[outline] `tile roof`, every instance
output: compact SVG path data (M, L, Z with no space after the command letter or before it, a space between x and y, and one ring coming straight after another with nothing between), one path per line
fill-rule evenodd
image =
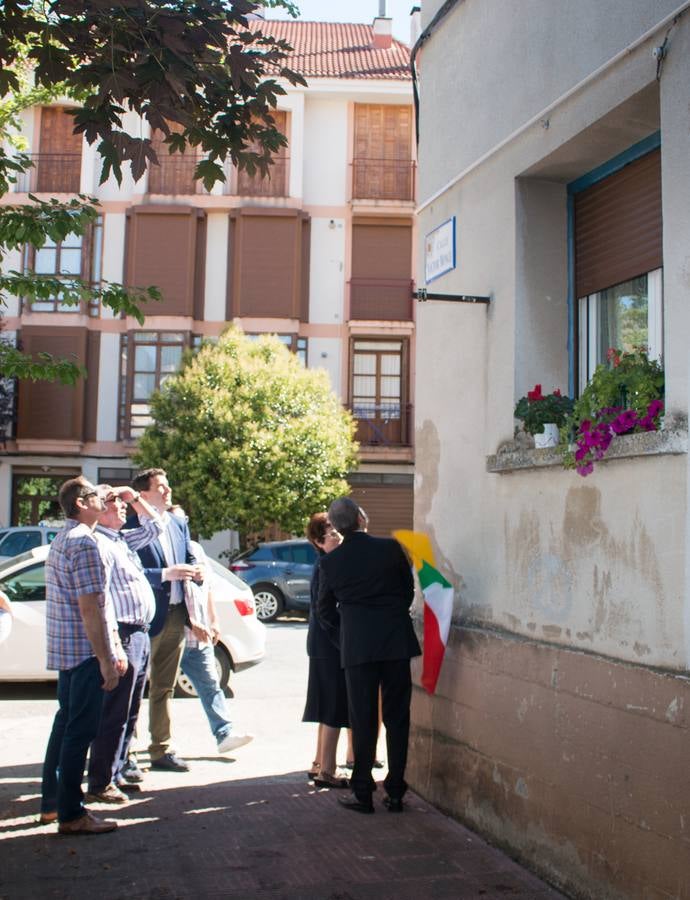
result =
M389 49L374 49L373 44L373 25L354 23L336 23L293 20L255 20L248 23L253 31L261 30L277 39L285 39L294 49L284 64L306 77L341 78L351 79L410 80L410 49L403 43L394 38Z

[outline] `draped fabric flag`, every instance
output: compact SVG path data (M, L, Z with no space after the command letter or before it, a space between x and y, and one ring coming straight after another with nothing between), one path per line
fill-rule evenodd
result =
M449 635L453 606L453 589L451 585L436 568L434 555L429 538L426 534L405 530L398 530L392 534L410 553L414 567L417 573L424 598L424 636L422 686L432 695L435 691Z

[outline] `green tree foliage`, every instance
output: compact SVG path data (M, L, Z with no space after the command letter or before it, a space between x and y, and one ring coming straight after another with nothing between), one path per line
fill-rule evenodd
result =
M206 343L197 354L188 356L179 375L169 379L151 401L153 423L143 434L135 460L142 466L164 466L178 498L204 538L221 529L236 529L245 534L275 522L288 531L301 532L310 513L324 509L332 499L350 491L343 477L357 464L353 421L330 388L326 372L308 369L273 336L253 340L231 327L216 344Z
M19 113L27 107L67 96L81 105L74 107L75 133L83 133L90 144L96 143L102 161L101 184L112 174L120 183L123 165L129 165L136 180L158 159L149 139L127 131L123 115L131 110L163 133L169 153L181 153L192 147L202 156L194 174L208 188L225 179L223 164L228 158L238 167L267 175L274 152L287 143L271 116L279 95L286 93L275 78L303 84L303 79L282 64L290 45L248 28L247 15L258 7L249 0L125 0L115 3L104 0L6 0L0 4L0 152L0 197L32 166L20 133ZM98 214L97 201L83 196L64 204L30 197L31 205L0 207L0 263L7 251L28 243L40 249L48 238L57 241L71 233L83 234ZM127 290L112 283L96 289L76 278L59 279L14 271L0 276L0 305L5 292L31 300L52 297L75 305L85 299L98 299L102 305L142 320L141 304L161 297L155 288ZM73 382L84 372L71 360L55 360L47 354L32 360L4 341L0 347L0 376ZM282 5L297 14L291 0L270 0L269 5Z

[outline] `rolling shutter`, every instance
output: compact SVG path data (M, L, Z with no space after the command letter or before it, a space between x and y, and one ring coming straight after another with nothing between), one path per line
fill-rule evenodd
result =
M411 316L412 227L410 220L381 220L364 218L354 220L352 241L351 318L358 319L409 320Z
M662 255L661 159L659 150L655 150L576 195L574 199L575 231L575 288L577 297L583 297L661 267Z
M41 439L67 441L82 441L84 436L84 407L85 381L81 377L74 386L64 385L54 382L34 382L21 380L19 384L17 439ZM47 352L58 358L66 358L85 366L87 359L87 329L78 327L23 327L21 333L21 344L24 352L33 356L40 352Z
M146 315L187 316L201 319L203 306L203 279L199 270L205 255L205 213L197 208L158 205L132 208L128 213L127 258L127 286L141 288L153 285L160 289L163 298L161 303L150 303L143 309Z
M389 538L396 529L413 529L413 488L412 477L406 478L402 475L399 483L387 483L383 481L369 483L353 479L351 484L352 488L351 498L364 509L369 517L369 534Z
M238 316L290 318L306 321L308 317L309 235L309 217L297 210L275 210L270 214L259 208L243 208L232 215L230 233L228 293L228 320Z

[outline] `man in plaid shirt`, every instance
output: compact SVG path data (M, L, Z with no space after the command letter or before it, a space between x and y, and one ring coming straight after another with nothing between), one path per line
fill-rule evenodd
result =
M47 748L43 774L41 824L58 820L58 832L70 834L96 834L115 830L117 823L98 819L85 810L81 785L89 745L97 733L105 691L113 690L128 667L122 648L109 591L111 560L99 551L94 529L105 505L97 489L81 476L65 481L59 492L59 502L67 520L51 545L46 563L47 668L58 671L58 709Z

